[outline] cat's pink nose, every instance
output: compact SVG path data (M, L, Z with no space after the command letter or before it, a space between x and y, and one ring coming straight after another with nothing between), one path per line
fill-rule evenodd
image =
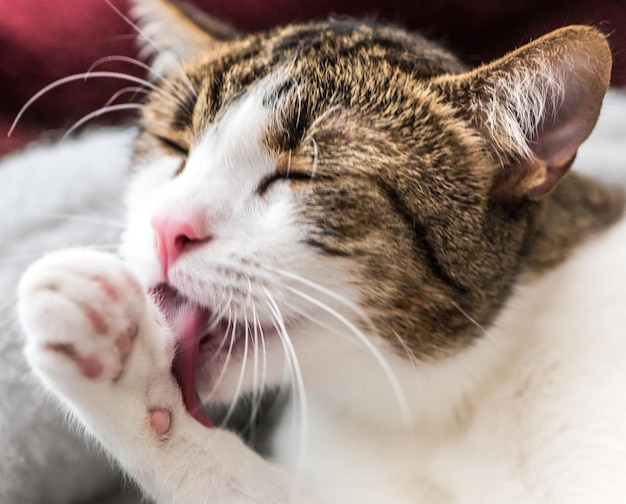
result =
M179 258L182 254L199 244L205 243L211 240L210 233L206 232L200 224L200 219L181 220L159 215L154 215L151 220L151 224L155 232L157 252L164 276L164 280L168 280L168 270Z

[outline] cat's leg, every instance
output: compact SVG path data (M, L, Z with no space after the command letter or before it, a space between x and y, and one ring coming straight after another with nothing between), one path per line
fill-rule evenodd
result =
M66 403L71 411L158 503L235 503L260 502L267 503L300 502L286 478L280 472L249 449L231 433L202 426L190 416L184 407L179 389L170 370L174 351L172 335L157 310L119 259L108 254L84 250L70 250L45 257L30 268L23 278L19 290L19 316L27 334L26 354L30 364L49 389Z

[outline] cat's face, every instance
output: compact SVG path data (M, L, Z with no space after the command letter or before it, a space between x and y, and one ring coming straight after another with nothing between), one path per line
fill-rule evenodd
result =
M242 380L258 382L262 359L264 380L282 380L284 366L293 366L300 347L327 357L329 369L350 356L335 356L336 350L373 345L408 360L427 361L454 353L469 345L500 309L522 264L536 198L546 194L567 169L577 147L592 128L607 78L607 58L602 37L590 29L560 33L482 70L466 73L454 57L419 37L394 29L347 21L287 27L263 34L221 41L195 24L179 21L179 31L188 33L184 51L176 53L174 42L167 42L158 61L163 73L143 109L129 200L129 223L121 253L149 288L166 282L191 304L209 311L215 339L204 353L207 389L223 378L226 388L237 389ZM167 2L143 2L146 29L154 36L164 31L150 6L161 8ZM601 53L605 63L590 69L576 54L590 44ZM577 114L568 97L571 87L576 93ZM579 58L586 72L571 69ZM541 111L526 112L524 106L542 106ZM545 147L543 136L560 139ZM515 76L524 71L535 80Z

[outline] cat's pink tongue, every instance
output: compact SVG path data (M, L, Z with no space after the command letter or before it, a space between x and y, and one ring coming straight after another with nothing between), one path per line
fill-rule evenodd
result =
M203 412L197 391L196 382L196 372L198 364L200 341L209 313L204 308L188 303L180 308L177 318L182 319L181 325L173 328L177 337L177 345L176 354L173 364L173 370L178 379L182 392L183 400L187 409L196 420L208 427L213 427L213 423Z
M172 366L172 370L180 386L185 407L196 420L207 427L214 427L213 423L206 415L202 409L196 386L196 372L198 364L201 337L209 316L209 311L185 299L167 286L160 286L152 292L153 298L165 316L168 324L176 336L176 354Z

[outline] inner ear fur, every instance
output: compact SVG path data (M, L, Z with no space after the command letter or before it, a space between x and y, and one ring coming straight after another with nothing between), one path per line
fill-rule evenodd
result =
M493 174L492 195L497 198L540 198L549 192L567 172L575 157L578 148L591 132L597 120L603 98L609 84L612 58L605 36L594 28L586 26L570 26L550 33L518 49L495 61L463 74L443 76L434 83L487 139L493 154L499 161L497 173Z
M149 57L153 57L153 68L156 73L160 74L199 52L218 48L222 42L230 40L238 36L238 32L228 25L214 19L190 3L176 0L132 0L131 14L136 20L141 31L140 38L142 45L142 54Z

